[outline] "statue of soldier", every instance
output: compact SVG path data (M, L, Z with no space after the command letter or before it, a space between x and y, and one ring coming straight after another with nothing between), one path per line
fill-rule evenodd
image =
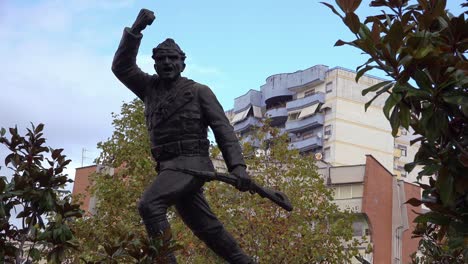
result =
M155 20L154 12L142 8L131 28L126 27L113 61L112 70L118 79L144 102L146 122L152 146L152 154L157 163L158 174L154 181L145 191L140 201L138 209L150 238L169 232L170 228L166 215L168 207L174 205L185 224L215 253L230 263L253 263L250 257L246 255L232 236L226 230L211 210L203 194L204 180L180 171L187 169L203 171L215 171L209 156L209 142L207 138L208 126L211 127L229 171L238 178L237 188L242 191L247 191L252 181L247 173L239 142L219 102L209 87L180 76L185 67L185 54L172 39L167 39L153 49L154 66L157 74L151 75L143 72L136 64L136 58L142 37L141 31ZM175 256L171 253L166 258L169 263L176 263Z

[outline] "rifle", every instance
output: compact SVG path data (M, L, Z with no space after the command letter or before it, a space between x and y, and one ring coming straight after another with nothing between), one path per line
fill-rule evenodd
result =
M287 211L292 211L293 207L288 198L284 193L266 187L262 187L252 180L248 191L253 194L256 193L263 198L267 198L273 202ZM182 169L181 171L186 173L203 179L207 181L211 181L216 180L221 181L233 186L237 187L238 178L232 174L216 172L206 171L200 171L188 169Z

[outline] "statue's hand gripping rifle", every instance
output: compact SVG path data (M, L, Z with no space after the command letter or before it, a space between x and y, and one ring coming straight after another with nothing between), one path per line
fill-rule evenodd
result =
M260 186L252 180L249 190L250 193L256 193L263 198L267 198L279 206L288 211L292 211L293 207L288 198L285 194L279 191L273 190L269 188ZM182 171L189 174L203 179L207 181L211 181L216 180L221 181L233 186L237 186L238 180L236 176L230 174L224 173L205 171L199 171L187 169L183 169Z

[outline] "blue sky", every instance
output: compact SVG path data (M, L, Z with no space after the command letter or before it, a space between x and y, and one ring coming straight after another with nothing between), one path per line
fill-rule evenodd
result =
M156 12L156 21L144 31L144 36L138 59L139 66L147 72L153 72L151 54L152 48L169 36L175 39L187 55L187 68L183 75L211 87L226 110L232 108L234 99L251 89L259 89L267 77L274 74L302 70L317 64L324 64L332 67L339 66L354 69L367 59L357 50L347 47L332 47L337 39L351 40L352 36L342 22L327 8L317 1L308 0L270 1L259 0L217 1L200 0L196 1L76 0L60 1L46 0L26 1L0 0L0 56L3 62L0 66L0 80L2 84L0 100L0 127L11 127L16 125L23 130L31 123L46 123L46 135L49 146L65 148L65 152L73 161L68 171L73 177L75 167L80 166L82 148L88 149L84 165L89 165L97 154L96 143L104 140L112 134L111 112L118 112L123 101L128 101L134 98L133 94L117 81L110 70L112 58L120 40L123 28L132 24L141 8L147 8ZM448 0L448 8L455 14L461 13L460 5L463 1ZM379 11L368 7L368 1L364 1L357 14L366 15ZM4 160L5 148L0 147L0 161ZM374 71L373 75L384 76ZM1 174L9 173L2 169Z

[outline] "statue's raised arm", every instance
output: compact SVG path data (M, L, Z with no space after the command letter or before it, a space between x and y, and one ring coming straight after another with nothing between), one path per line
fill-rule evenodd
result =
M143 72L136 64L136 58L143 35L140 33L149 25L151 25L155 18L155 16L153 12L147 9L141 9L136 19L131 28L125 27L121 41L113 59L112 70L115 75L121 82L141 99L143 99L144 90L148 85L151 80L151 75Z

